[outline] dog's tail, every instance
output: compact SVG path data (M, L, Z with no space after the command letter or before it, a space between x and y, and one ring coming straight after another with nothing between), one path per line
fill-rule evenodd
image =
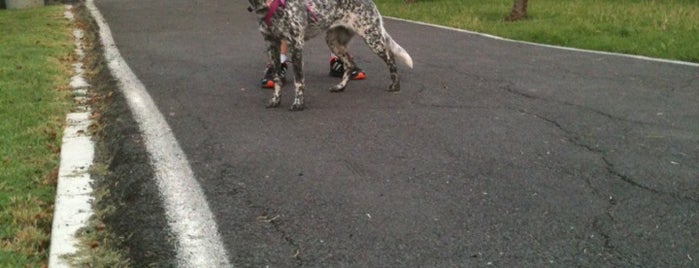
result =
M389 49L395 56L395 57L399 59L409 67L412 69L413 67L413 61L411 57L404 48L403 48L396 42L393 39L388 33L384 31L384 34L388 42Z

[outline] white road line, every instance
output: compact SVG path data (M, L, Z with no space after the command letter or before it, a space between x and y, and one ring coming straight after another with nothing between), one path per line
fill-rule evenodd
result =
M695 63L682 61L663 59L649 57L636 55L619 53L599 51L582 49L567 47L543 44L531 42L515 40L505 38L493 35L460 29L447 26L439 25L416 21L388 16L382 16L385 18L393 20L405 22L442 29L476 35L493 39L522 44L565 50L571 51L604 55L624 57L657 62L675 64L695 67L699 67L699 63Z
M200 186L196 180L186 156L178 144L164 117L159 111L142 83L131 70L119 53L112 36L111 31L102 15L95 5L93 0L87 0L86 5L99 27L105 57L112 75L116 78L122 91L125 95L129 106L144 136L146 147L151 157L157 182L163 199L169 225L177 239L177 259L179 267L231 267L227 255L218 231L216 223Z

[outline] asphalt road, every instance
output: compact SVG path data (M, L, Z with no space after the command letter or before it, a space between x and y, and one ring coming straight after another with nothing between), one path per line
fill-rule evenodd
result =
M368 80L351 82L344 93L330 93L327 89L339 80L327 76L329 51L321 38L306 43L306 111L289 112L293 91L291 83L283 88L282 109L265 109L271 91L258 88L265 62L263 43L245 1L171 1L97 0L96 4L108 22L120 52L148 90L168 122L192 166L213 211L231 263L241 267L343 267L698 267L699 259L699 67L548 48L487 38L477 35L386 19L387 31L414 57L415 69L400 66L402 90L396 94L385 91L390 81L385 65L357 39L352 44L354 58L368 75ZM132 244L132 255L159 247L145 242ZM160 211L135 203L141 216ZM137 222L125 216L123 222Z

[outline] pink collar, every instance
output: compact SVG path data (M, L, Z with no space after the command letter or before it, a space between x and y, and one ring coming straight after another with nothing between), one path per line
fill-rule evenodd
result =
M268 8L268 10L264 18L265 21L268 26L272 25L271 19L274 14L280 6L285 8L285 0L273 0L270 4Z
M272 26L272 22L271 20L274 14L279 8L280 7L285 7L285 4L286 0L273 0L269 5L268 10L264 18L264 20L268 26ZM317 18L315 14L312 10L309 1L307 0L306 2L306 6L309 16L316 22Z

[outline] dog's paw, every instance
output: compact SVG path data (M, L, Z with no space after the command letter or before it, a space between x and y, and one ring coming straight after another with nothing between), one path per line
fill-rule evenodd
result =
M304 106L304 102L302 98L298 98L297 96L292 104L289 109L291 111L301 111L305 108Z
M266 107L267 108L275 108L279 106L281 101L280 97L276 96L274 96L268 103Z
M335 93L342 92L344 91L346 87L341 85L336 85L332 87L328 90L331 92Z
M291 111L301 111L305 109L304 104L297 104L295 103L291 105L289 109Z
M396 83L395 84L391 84L388 88L387 91L390 92L395 92L400 91L400 84Z

